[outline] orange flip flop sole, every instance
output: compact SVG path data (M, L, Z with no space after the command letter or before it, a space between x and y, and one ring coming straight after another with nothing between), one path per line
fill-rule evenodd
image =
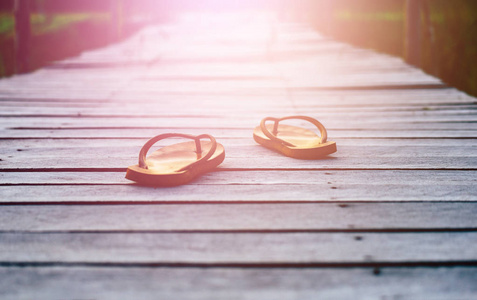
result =
M136 182L141 185L150 186L175 186L185 184L193 180L197 177L212 170L217 166L222 163L225 158L225 151L223 145L217 143L217 147L211 157L205 161L190 168L182 171L177 171L195 162L202 156L210 150L212 142L201 141L202 152L199 156L196 152L196 142L185 142L166 146L152 153L147 159L148 168L143 168L138 165L129 166L126 173L126 178Z
M267 148L273 150L289 157L301 159L319 159L324 157L337 151L336 142L330 141L322 143L320 137L313 131L300 127L279 124L278 126L277 137L294 145L296 147L291 147L270 139L264 134L260 126L257 126L254 130L253 136L255 141ZM269 131L272 131L274 125L268 124L266 126Z

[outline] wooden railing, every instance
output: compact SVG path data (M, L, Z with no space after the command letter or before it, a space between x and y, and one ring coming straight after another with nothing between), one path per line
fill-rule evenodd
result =
M405 16L404 57L407 62L420 67L421 61L421 20L421 5L420 0L406 0L405 5Z
M29 64L31 36L30 15L31 8L30 7L31 2L27 0L27 1L16 0L14 9L15 23L15 73L21 73L25 72L29 70Z
M417 66L430 74L438 77L448 84L463 90L473 95L477 95L477 63L475 59L477 55L477 1L470 0L318 0L309 0L311 14L317 30L334 38L349 42L361 47L370 48L383 52L402 57L407 63Z

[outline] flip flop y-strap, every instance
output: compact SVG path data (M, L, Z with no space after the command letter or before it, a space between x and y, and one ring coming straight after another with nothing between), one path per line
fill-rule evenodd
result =
M291 147L297 147L293 144L288 142L281 139L276 136L278 133L278 125L280 121L291 119L301 119L309 122L316 126L320 130L321 138L320 143L325 143L327 139L327 132L324 126L320 122L313 118L305 116L290 116L286 117L280 118L267 117L263 119L260 124L261 129L264 134L271 140L285 145ZM274 121L273 131L271 132L267 129L266 124L267 121Z
M184 134L176 133L168 133L159 135L152 138L147 142L144 145L140 151L139 156L139 167L146 169L148 169L146 162L146 155L149 149L157 142L164 139L172 137L178 137L187 138L195 140L196 152L198 156L202 154L202 148L200 140L203 138L208 138L213 143L207 154L196 161L176 171L180 172L186 170L196 165L206 161L214 154L217 147L216 139L213 136L206 134L196 136Z

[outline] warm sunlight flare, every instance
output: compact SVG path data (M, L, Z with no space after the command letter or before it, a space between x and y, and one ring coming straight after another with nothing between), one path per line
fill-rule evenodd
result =
M0 0L0 300L34 299L171 300L422 299L477 299L477 97L477 45L477 0Z
M101 47L128 37L149 24L167 24L180 18L199 34L218 35L234 43L228 48L239 47L244 36L253 35L257 37L264 34L263 27L271 26L272 33L266 42L268 51L277 40L275 24L285 22L304 23L328 38L339 39L360 47L369 48L403 58L411 64L422 67L426 72L440 77L472 94L477 94L477 67L467 63L477 55L477 44L473 28L477 18L477 2L465 0L360 0L192 0L38 0L5 0L0 2L0 77L37 69L54 61L77 55L84 50ZM263 17L273 19L275 23L255 20ZM217 49L216 54L220 57L225 49ZM247 12L248 18L236 17ZM311 53L322 50L302 49ZM226 51L241 51L231 49Z

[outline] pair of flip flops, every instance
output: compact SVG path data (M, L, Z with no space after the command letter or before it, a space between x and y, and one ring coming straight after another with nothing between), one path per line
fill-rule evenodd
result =
M173 186L185 184L197 177L212 170L225 160L225 149L213 136L206 134L196 136L174 133L157 135L150 140L140 149L138 165L129 166L127 170L126 178L145 186ZM335 142L327 141L327 133L325 128L320 122L313 118L305 116L290 116L282 118L267 117L262 120L259 126L254 129L253 136L255 141L265 147L290 157L302 159L318 159L337 151ZM157 142L169 138L183 138L192 139L193 141L174 144L161 148L146 158L147 151ZM301 127L279 124L279 122L292 119L299 119L307 121L316 126L322 136L318 136L315 132ZM266 123L273 120L273 124Z

